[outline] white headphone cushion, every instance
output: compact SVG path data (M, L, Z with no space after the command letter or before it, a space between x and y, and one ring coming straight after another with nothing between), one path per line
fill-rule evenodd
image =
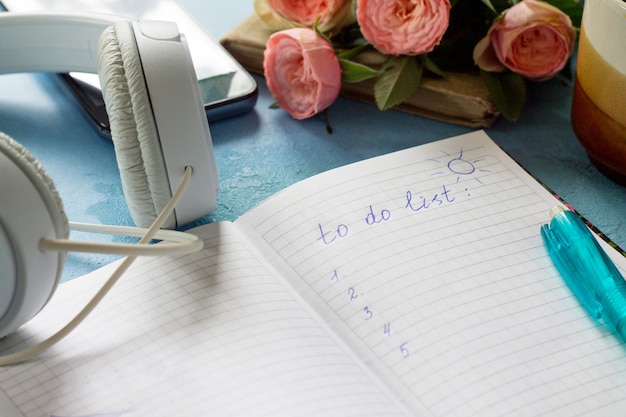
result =
M100 79L107 110L111 123L112 136L116 150L116 155L125 196L132 218L138 226L147 227L168 202L171 193L162 154L159 144L158 135L143 74L140 58L136 49L133 32L129 22L122 22L105 30L100 38L98 62ZM167 223L174 224L173 219L169 219Z
M3 269L0 274L4 283L3 288L13 291L8 305L6 294L0 306L0 337L12 332L35 315L47 302L53 293L60 279L67 252L51 252L41 251L38 246L41 238L67 239L69 235L69 224L59 195L52 181L36 159L25 148L5 134L0 132L0 151L3 160L10 162L3 171L3 189L9 191L2 212L9 217L1 219L5 222L4 233L12 250L13 263L18 268L13 268L9 265L2 265Z
M40 194L46 205L50 214L55 227L55 232L58 239L68 238L69 234L69 225L67 217L63 207L61 198L52 180L41 165L32 154L16 141L4 133L0 131L0 150L19 166L20 168L31 181Z

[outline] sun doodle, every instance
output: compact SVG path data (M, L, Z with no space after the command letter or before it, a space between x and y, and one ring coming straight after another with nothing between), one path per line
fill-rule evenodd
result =
M454 175L457 175L456 179L456 183L460 183L462 177L470 176L478 182L478 183L483 184L483 183L477 173L488 173L493 171L482 169L477 166L483 159L470 160L463 158L463 148L459 152L458 156L451 155L448 152L442 151L448 159L447 162L437 159L428 159L439 164L444 163L444 167L447 168L448 172ZM446 174L445 169L431 174L433 176Z

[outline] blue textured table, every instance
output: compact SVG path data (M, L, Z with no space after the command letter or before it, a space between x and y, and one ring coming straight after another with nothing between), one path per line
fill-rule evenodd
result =
M328 169L373 156L468 132L468 128L438 122L396 111L380 112L372 105L340 98L331 108L330 119L335 133L327 134L322 117L297 122L282 111L268 108L273 102L262 77L256 77L260 92L255 111L211 124L222 192L218 198L218 208L197 223L235 219L258 202L297 181ZM21 142L39 159L57 185L70 219L76 221L115 224L132 224L123 199L112 146L97 135L74 100L68 96L52 77L44 74L0 75L0 129ZM500 119L486 132L526 169L572 205L621 247L626 248L626 189L609 181L594 168L574 136L569 120L572 87L554 80L546 83L530 85L528 105L517 123ZM228 2L185 1L181 1L213 36L218 39L253 11L253 0L232 0ZM63 278L70 279L111 261L112 257L70 254Z

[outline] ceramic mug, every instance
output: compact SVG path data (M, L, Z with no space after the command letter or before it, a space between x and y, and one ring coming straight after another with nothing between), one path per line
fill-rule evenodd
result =
M617 182L626 185L626 0L585 0L578 50L575 84L571 115L572 126L576 135L592 162L603 174Z

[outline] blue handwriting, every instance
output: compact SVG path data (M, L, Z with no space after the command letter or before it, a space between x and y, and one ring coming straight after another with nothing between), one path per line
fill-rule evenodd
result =
M450 190L443 184L441 193L435 193L432 197L428 197L421 196L415 199L411 191L407 191L406 196L406 205L405 207L415 212L427 210L433 206L442 206L440 205L451 203L455 201L455 197L452 196Z

